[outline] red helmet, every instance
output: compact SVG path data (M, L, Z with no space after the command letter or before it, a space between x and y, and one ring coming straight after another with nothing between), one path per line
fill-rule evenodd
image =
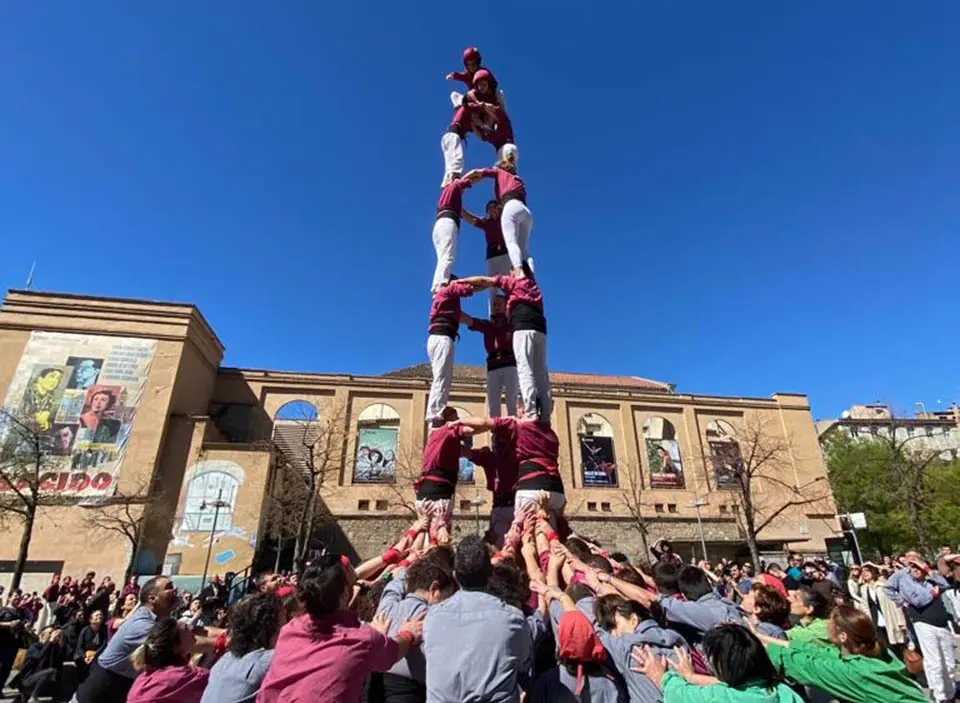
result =
M481 63L481 55L478 48L474 47L469 47L463 51L462 55L464 64L466 67L467 62L472 60L477 62L478 64Z
M491 74L488 70L484 69L478 69L473 76L472 83L475 87L480 80L486 80L489 82L492 78Z

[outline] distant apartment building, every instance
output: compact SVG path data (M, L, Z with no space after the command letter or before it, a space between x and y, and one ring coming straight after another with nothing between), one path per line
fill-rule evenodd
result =
M822 443L832 432L842 432L857 440L889 439L892 435L899 442L906 442L905 448L920 452L939 451L943 459L954 459L960 457L960 409L955 402L946 410L928 412L920 403L913 416L898 416L888 405L876 403L853 406L842 413L839 419L817 421L817 429Z

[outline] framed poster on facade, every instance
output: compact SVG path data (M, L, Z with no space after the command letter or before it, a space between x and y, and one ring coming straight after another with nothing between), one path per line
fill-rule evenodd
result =
M740 447L736 441L710 441L709 447L717 483L718 489L734 489L738 488L737 471L742 462Z
M600 436L580 436L580 445L582 476L583 486L588 487L616 487L618 483L613 444L613 438Z
M395 479L397 466L396 453L398 430L394 428L360 428L358 433L356 457L353 478L354 483L368 483L391 482Z
M684 488L685 484L679 444L676 440L668 439L645 439L648 460L651 472L650 484L651 488Z

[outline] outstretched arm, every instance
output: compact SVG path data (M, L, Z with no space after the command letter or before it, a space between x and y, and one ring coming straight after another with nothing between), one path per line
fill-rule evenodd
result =
M473 276L460 279L458 279L460 283L463 283L472 287L476 290L481 290L489 288L496 287L496 279L488 276Z
M462 218L470 224L476 227L481 227L481 218L471 213L465 209L462 209L461 212Z
M470 431L466 434L474 435L492 430L494 426L494 420L490 418L462 418L454 423Z
M460 320L461 324L469 325L473 322L473 318L467 313L461 311Z

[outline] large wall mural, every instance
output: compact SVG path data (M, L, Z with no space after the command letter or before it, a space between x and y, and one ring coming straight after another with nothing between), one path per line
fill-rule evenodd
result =
M47 471L40 484L45 491L82 496L107 496L113 493L144 386L149 375L157 344L156 340L61 333L32 332L10 384L3 405L4 413L38 431L45 444L44 467ZM0 445L7 456L33 452L24 446L17 446L23 437L11 429L11 421L0 422ZM10 487L0 484L0 492Z

